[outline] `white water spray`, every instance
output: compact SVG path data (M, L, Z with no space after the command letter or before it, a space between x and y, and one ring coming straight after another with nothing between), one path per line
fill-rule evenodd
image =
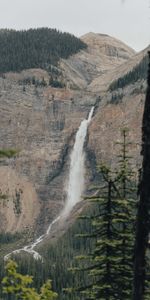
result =
M75 205L77 203L81 200L82 192L83 194L84 184L84 144L87 133L87 129L92 117L94 109L94 107L93 106L89 114L88 119L84 119L81 123L76 135L75 142L71 155L70 160L70 162L69 179L67 189L67 199L65 207L59 216L52 221L49 226L45 234L42 235L35 240L32 244L11 252L4 257L4 260L8 260L12 254L17 254L21 252L22 251L24 251L32 255L36 259L42 259L41 255L36 251L34 249L37 245L41 243L49 234L53 225L59 221L61 217L64 218L68 216L72 209Z
M94 107L93 106L89 114L88 119L84 119L81 123L76 135L75 142L71 155L70 169L69 174L69 180L67 188L67 201L64 209L62 213L63 216L69 215L70 212L76 203L80 201L83 192L84 186L84 153L83 149L85 140L87 133L87 129L92 117L94 109Z

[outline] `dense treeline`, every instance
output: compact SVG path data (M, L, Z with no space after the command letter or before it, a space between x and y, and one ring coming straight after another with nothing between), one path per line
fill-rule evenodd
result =
M85 44L79 39L72 35L68 33L63 33L55 29L43 28L33 29L19 31L13 30L0 30L0 73L11 71L20 71L24 69L33 68L39 68L49 69L50 64L57 65L60 58L67 58L71 55L77 52L81 49L86 48L86 44Z
M123 88L128 85L136 82L137 80L142 79L146 79L147 77L148 59L147 54L137 66L136 66L129 72L124 76L111 83L110 87L109 85L109 90L112 91L113 91L119 88Z
M32 276L27 275L23 275L17 272L17 263L11 260L6 264L5 270L6 272L6 276L4 277L2 281L3 299L8 300L12 299L17 300L22 300L20 299L29 300L56 300L57 298L57 293L56 293L52 291L52 287L51 280L47 280L40 289L40 290L39 294L36 289L32 287L33 280Z
M17 232L13 234L9 232L7 233L0 233L0 243L3 244L7 244L18 241L21 237L22 234L18 232Z
M50 75L48 83L44 78L44 77L41 79L36 79L35 76L30 77L30 76L23 78L25 79L19 80L19 85L22 85L24 88L25 90L25 86L29 86L34 85L36 87L45 87L49 85L50 86L57 88L62 88L66 87L65 83L61 77L61 74L57 75L54 74L53 71L49 71L49 75Z
M87 219L84 223L80 219L75 222L63 236L56 241L45 245L41 245L39 249L40 253L44 259L43 262L34 260L32 256L27 255L23 252L19 255L15 256L15 260L18 265L18 272L25 275L26 274L32 275L34 278L33 286L39 291L41 287L47 279L51 278L53 288L58 294L58 300L61 299L69 300L76 299L75 295L67 293L62 289L72 287L76 281L77 286L82 283L84 284L87 280L84 275L79 273L75 275L70 272L69 268L76 266L76 261L75 257L81 254L85 254L90 251L94 242L87 239L83 241L80 237L76 237L77 234L79 234L85 230L90 233L91 232L90 223ZM85 210L85 214L91 215L95 214L97 209L97 205L95 204ZM4 263L5 262L1 261L0 276L0 283L5 274L4 271ZM0 285L0 298L2 294L2 290Z

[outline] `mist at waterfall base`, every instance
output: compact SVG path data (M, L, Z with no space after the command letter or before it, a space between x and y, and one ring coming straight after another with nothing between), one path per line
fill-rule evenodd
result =
M24 251L32 255L33 255L34 259L41 259L42 261L42 256L36 251L34 249L37 245L41 243L49 234L53 225L58 222L61 218L65 219L70 213L73 208L81 199L84 189L84 183L85 161L84 144L87 133L88 126L92 118L93 113L94 111L94 107L92 107L88 116L88 119L84 119L81 123L78 130L76 134L74 146L70 156L70 160L69 177L67 187L67 198L64 209L62 211L59 216L56 217L50 224L45 234L42 235L35 240L32 244L25 246L22 248L15 250L8 254L4 257L4 260L8 260L12 254L17 254L21 252L22 251Z

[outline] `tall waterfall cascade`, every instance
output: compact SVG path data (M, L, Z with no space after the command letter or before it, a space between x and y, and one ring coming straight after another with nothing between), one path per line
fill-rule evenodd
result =
M65 206L60 215L51 222L45 234L44 234L37 238L34 242L29 245L25 246L24 247L13 251L5 256L4 259L5 260L9 259L12 254L16 254L22 252L20 251L24 251L32 255L36 259L42 259L41 255L36 251L35 252L34 248L43 241L50 232L53 225L58 222L61 218L66 218L70 213L72 209L81 199L84 189L84 174L85 170L84 161L85 161L84 146L85 140L87 133L88 126L92 118L94 110L94 107L92 107L87 119L85 119L82 121L76 134L75 141L73 149L71 153L70 160L69 177L67 187L67 198Z
M85 155L83 150L85 140L87 133L87 129L92 117L94 109L94 107L93 106L89 114L88 119L84 119L81 123L76 135L74 146L71 154L70 161L69 179L67 187L67 199L65 207L62 213L62 215L68 215L76 203L80 201L84 188L84 173L85 169L84 164L84 157Z

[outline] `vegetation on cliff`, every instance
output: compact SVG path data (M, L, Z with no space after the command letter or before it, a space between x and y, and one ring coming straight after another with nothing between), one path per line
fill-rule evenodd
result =
M56 66L60 58L66 58L82 49L86 48L86 44L79 39L72 35L68 33L63 33L55 29L43 28L38 29L32 29L19 31L13 30L0 30L0 73L11 71L20 71L24 69L35 68L39 68L48 69L51 64Z
M109 90L112 91L117 90L119 88L123 88L128 85L136 82L137 80L142 79L146 79L147 75L148 63L148 59L147 55L145 56L144 56L140 63L137 65L129 72L122 77L118 78L115 82L114 80L109 87Z

